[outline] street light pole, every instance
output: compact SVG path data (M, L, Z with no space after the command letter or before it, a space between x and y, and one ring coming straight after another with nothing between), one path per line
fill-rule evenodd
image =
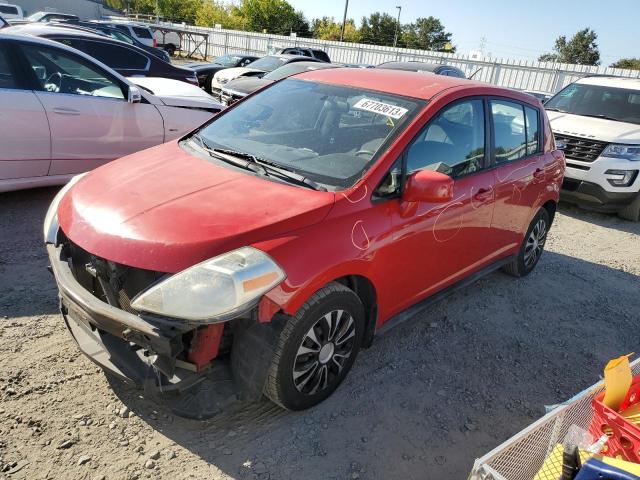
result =
M393 47L395 48L397 44L398 35L400 24L400 16L402 7L400 6L396 6L396 7L398 10L398 14L397 21L394 38Z
M343 22L341 31L340 40L342 42L344 38L345 28L347 16L348 4L348 0L345 0L345 7L344 11Z

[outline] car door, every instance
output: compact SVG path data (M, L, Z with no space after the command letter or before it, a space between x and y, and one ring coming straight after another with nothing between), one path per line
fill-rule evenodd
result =
M544 192L545 184L541 136L540 112L537 108L512 100L494 97L490 102L490 114L493 133L493 155L492 162L496 176L496 209L493 222L493 227L503 247L509 248L520 244L523 235L534 214L533 209L537 200Z
M454 179L453 199L445 204L422 202L415 204L400 203L393 220L395 256L399 260L396 266L399 273L397 298L410 299L396 307L401 309L448 286L491 262L496 255L491 225L494 207L494 173L484 167L488 164L488 132L485 110L485 101L481 98L466 98L445 106L423 129L412 141L405 154L405 176L422 169L432 169L450 176Z
M35 93L46 111L49 121L51 136L51 161L50 175L69 174L84 172L114 159L163 142L164 138L163 120L155 106L147 103L129 103L126 99L127 85L102 68L77 54L64 49L36 44L25 44L21 47L27 67L38 74L39 86Z
M0 42L0 180L46 176L49 170L51 158L51 151L49 124L44 108L28 84L17 64L12 43L5 41Z

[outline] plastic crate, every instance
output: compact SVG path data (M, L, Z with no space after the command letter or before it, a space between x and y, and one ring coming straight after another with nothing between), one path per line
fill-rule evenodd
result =
M640 464L640 428L627 420L618 412L603 404L604 391L594 397L592 404L594 413L589 432L596 438L606 434L609 438L601 453L611 457L623 459ZM640 401L640 376L636 376L633 381L626 398L620 407L620 412Z

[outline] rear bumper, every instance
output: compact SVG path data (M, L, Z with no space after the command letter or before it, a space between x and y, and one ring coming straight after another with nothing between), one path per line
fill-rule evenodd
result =
M580 180L565 177L562 187L560 199L562 200L595 210L605 212L616 212L632 202L639 194L638 192L611 192L606 190L598 184Z
M183 389L195 383L209 371L196 372L176 366L176 356L183 350L182 335L196 327L179 321L169 321L143 318L112 306L103 302L82 287L74 277L61 248L47 243L50 262L59 290L60 309L66 325L81 351L90 359L104 369L109 371L124 380L140 386L150 386L146 379L153 380L153 386L160 390Z

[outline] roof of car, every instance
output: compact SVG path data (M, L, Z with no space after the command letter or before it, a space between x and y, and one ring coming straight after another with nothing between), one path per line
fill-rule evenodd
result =
M87 31L85 29L69 27L62 29L60 24L55 25L51 25L39 23L27 23L13 26L6 28L3 32L19 35L27 35L39 37L50 34L60 34L64 29L64 34L70 36L99 39L103 41L111 41L121 43L123 43L100 34Z
M373 90L410 97L425 99L429 99L446 89L462 86L472 86L490 88L489 85L461 78L436 75L426 75L414 72L386 69L339 68L337 69L318 69L298 74L296 78L334 84Z
M640 78L631 78L607 76L590 76L579 79L574 83L613 87L635 89L640 89Z
M391 61L380 64L375 68L388 69L392 69L410 71L423 71L432 72L445 65L431 63L427 62L413 61Z

